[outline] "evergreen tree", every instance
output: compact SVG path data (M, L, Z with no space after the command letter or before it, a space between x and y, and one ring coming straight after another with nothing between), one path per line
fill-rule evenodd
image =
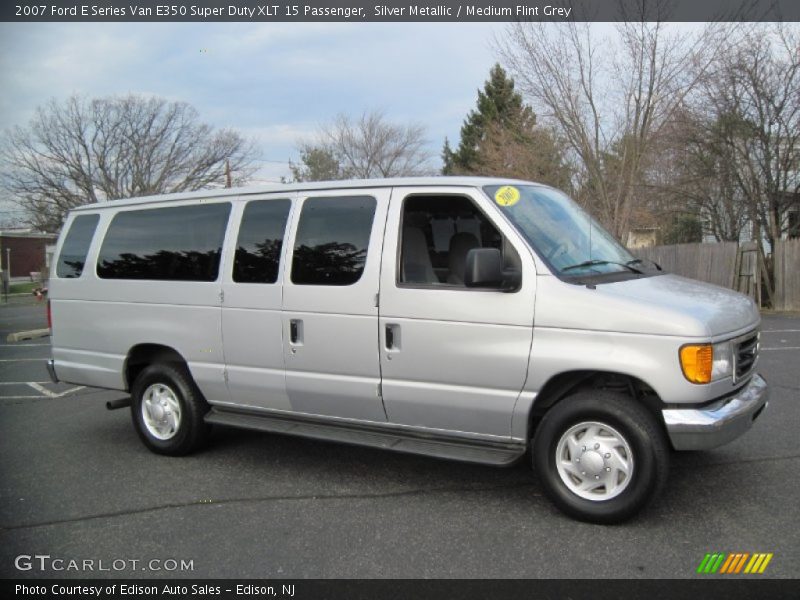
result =
M557 139L551 130L537 125L536 116L530 107L525 105L520 94L515 91L514 82L497 63L492 69L483 89L478 91L477 107L468 114L461 128L461 138L458 147L454 151L446 138L442 153L444 175L466 174L529 179L562 188L570 188L571 173Z
M535 127L536 117L532 110L524 104L521 95L515 91L513 79L507 76L506 72L498 63L491 69L489 79L485 82L483 90L478 90L477 107L468 114L460 130L460 143L454 152L446 140L443 152L444 174L473 173L480 167L481 147L490 129L495 126L505 129L529 129Z

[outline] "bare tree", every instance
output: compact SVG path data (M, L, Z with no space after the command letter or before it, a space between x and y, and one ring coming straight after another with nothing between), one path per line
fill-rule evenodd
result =
M61 103L55 100L37 109L35 116L27 127L17 127L7 133L5 142L0 148L1 185L14 200L29 212L31 223L42 230L55 231L59 229L67 210L83 204L141 195L186 191L225 183L226 160L238 183L252 174L253 144L234 131L227 129L217 130L199 121L197 111L186 103L130 95L89 100L74 96Z
M756 231L756 240L763 235L771 245L788 230L788 210L800 206L800 36L800 28L796 24L744 25L741 37L732 41L722 59L720 67L704 88L698 109L709 117L726 122L727 126L723 140L736 168L732 174L746 197Z
M655 139L663 125L704 75L716 55L716 37L710 28L700 34L670 33L664 23L630 20L616 25L617 39L600 39L596 24L571 22L557 25L542 23L518 22L508 26L508 35L497 43L498 50L536 112L555 126L560 137L564 139L580 169L579 177L580 197L617 237L623 237L627 232L642 184L642 173Z
M751 238L758 243L763 257L767 254L764 241L772 248L775 241L790 230L789 213L800 209L800 51L800 28L795 24L743 24L728 39L716 69L705 81L695 103L694 110L700 120L713 126L716 135L702 149L714 153L725 162L724 185L735 189L753 229ZM765 288L770 300L772 295L772 278L768 276Z
M355 120L344 114L339 115L329 124L322 126L315 141L300 142L301 164L292 169L295 179L299 175L306 180L316 179L318 175L340 179L359 178L382 178L425 174L431 171L429 167L430 154L426 148L425 128L417 124L399 125L388 122L381 111L368 111Z
M571 185L571 169L566 163L561 146L553 132L542 126L505 126L500 123L490 123L487 127L476 160L475 169L472 174L531 180L550 185L562 189L569 189Z

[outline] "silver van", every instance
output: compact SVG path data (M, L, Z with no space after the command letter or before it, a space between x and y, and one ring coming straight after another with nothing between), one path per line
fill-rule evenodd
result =
M50 283L53 380L130 392L130 397L110 406L131 406L134 428L153 452L180 456L206 443L212 425L240 427L493 465L510 465L529 453L547 496L568 515L593 522L618 522L633 515L664 487L671 450L708 449L730 441L747 431L767 404L767 385L757 372L760 315L751 299L728 290L672 275L634 257L562 192L536 183L483 178L424 178L287 185L174 194L88 205L72 211L65 222Z

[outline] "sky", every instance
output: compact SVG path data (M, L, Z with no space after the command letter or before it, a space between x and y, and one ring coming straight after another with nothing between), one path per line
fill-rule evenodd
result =
M389 121L400 123L416 122L426 127L428 143L436 167L445 137L457 141L464 116L475 106L478 92L496 59L491 45L495 35L503 35L503 23L434 23L428 24L332 23L0 23L0 131L29 122L36 107L52 98L63 99L75 93L93 97L133 93L154 95L191 104L199 111L200 119L216 127L231 127L255 139L260 152L256 181L267 183L289 174L287 160L298 158L297 141L312 136L316 128L340 113L357 116L366 110L381 109Z

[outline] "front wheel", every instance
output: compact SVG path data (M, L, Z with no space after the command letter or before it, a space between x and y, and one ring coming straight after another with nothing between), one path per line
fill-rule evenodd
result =
M204 417L209 408L207 404L186 370L169 364L154 364L145 368L136 379L132 387L132 417L137 433L146 446L155 453L170 455L182 455L187 454L203 445L207 440L210 427L204 422Z
M564 512L578 519L598 523L617 523L632 517L664 486L668 470L668 446L659 424L647 409L627 396L606 391L584 391L563 399L545 414L537 430L532 444L534 467L540 476L546 495Z

